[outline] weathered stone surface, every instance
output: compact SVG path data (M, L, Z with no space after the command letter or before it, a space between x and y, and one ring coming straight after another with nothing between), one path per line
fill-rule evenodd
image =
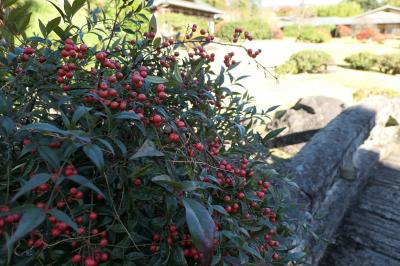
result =
M319 130L324 127L333 119L343 111L345 107L345 103L337 99L323 96L311 96L300 99L298 103L290 109L285 111L276 118L272 124L271 129L281 128L285 127L286 129L281 133L280 137L275 139L271 144L272 147L280 147L287 152L292 153L298 152L313 135Z
M323 129L313 137L309 143L291 160L288 166L292 173L299 188L308 196L309 204L306 212L311 231L318 232L323 239L332 240L334 233L341 222L346 211L368 179L370 170L383 158L392 151L395 145L391 145L399 140L397 127L385 127L389 112L393 105L385 99L380 97L368 100L359 106L352 107L343 112ZM307 261L310 265L317 265L324 254L327 244L323 241L315 241L311 233L299 234L301 245L309 250Z
M325 255L320 264L322 266L335 266L348 265L361 266L368 265L372 266L391 265L400 265L400 152L386 159L380 164L370 173L370 177L367 184L361 192L359 197L355 204L349 208L345 218L337 231L337 236L335 242L330 245Z
M358 106L349 109L343 112L322 130L316 134L308 144L290 162L289 167L296 176L296 182L302 190L316 202L321 201L324 196L327 189L339 171L338 165L340 165L344 157L350 148L355 151L363 142L374 125L375 117L375 112Z

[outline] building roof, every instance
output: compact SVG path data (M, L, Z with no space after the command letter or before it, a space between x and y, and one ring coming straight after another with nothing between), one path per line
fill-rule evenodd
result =
M367 11L361 14L354 17L355 18L360 18L376 13L383 11L384 12L390 12L399 13L400 15L400 7L393 6L389 5L387 5L371 10Z
M201 11L208 13L215 14L223 14L224 12L205 3L197 0L192 1L182 0L155 0L151 8L155 8L161 6L173 6L190 9Z
M335 25L351 25L374 24L400 24L400 8L388 5L382 7L362 13L362 14L352 17L316 17L300 19L292 17L281 17L281 26L286 26L295 24L299 24L312 26Z

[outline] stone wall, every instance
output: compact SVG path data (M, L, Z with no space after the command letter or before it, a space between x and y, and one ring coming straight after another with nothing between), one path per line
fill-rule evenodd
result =
M361 104L347 109L316 134L307 144L286 166L297 185L297 198L303 209L304 214L301 218L305 224L309 224L309 229L299 228L299 242L308 254L307 261L311 265L317 265L334 233L343 218L346 211L351 202L356 198L357 194L366 182L369 171L382 157L386 156L398 141L399 126L385 127L390 116L400 121L400 100L389 100L378 96L367 100ZM318 235L319 239L314 238Z

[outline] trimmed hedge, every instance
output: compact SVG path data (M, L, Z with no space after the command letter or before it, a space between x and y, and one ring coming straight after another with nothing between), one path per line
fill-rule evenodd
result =
M276 68L276 74L289 74L310 73L321 73L327 70L328 65L333 63L331 56L327 53L322 51L314 50L305 50L296 53L292 55L288 61L282 65Z
M349 64L351 69L364 70L370 70L374 69L377 65L379 61L379 60L378 56L373 54L369 52L359 52L361 53L354 54L350 56L345 58L345 62Z
M300 28L297 26L289 26L284 28L283 32L285 37L293 37L297 38L297 40L305 42L317 43L321 43L326 42L330 40L333 32L335 31L335 26L331 26L327 25L329 26L319 27L304 27Z
M246 20L241 20L230 22L222 22L217 25L216 29L215 36L225 41L229 41L232 40L232 34L236 28L243 28L252 33L252 38L261 40L268 39L272 39L272 31L270 25L267 23L258 19L248 19Z
M331 40L331 35L329 31L323 28L319 28L307 27L302 30L297 38L297 40L305 42L318 43L323 43L328 41Z
M347 62L352 69L371 71L372 70L376 70L383 73L395 75L396 74L400 74L400 54L395 54L377 55L367 52L360 52L362 53L355 54L345 58L345 62Z

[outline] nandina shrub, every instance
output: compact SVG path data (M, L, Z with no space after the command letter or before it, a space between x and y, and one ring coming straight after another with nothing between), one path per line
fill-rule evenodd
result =
M72 18L86 1L76 0L71 4L65 0L64 10L59 9L60 17L41 25L42 36L21 39L22 45L14 47L11 42L2 42L0 57L0 120L1 170L0 242L3 247L0 258L1 264L22 265L68 265L72 264L97 265L238 265L250 263L283 264L299 259L302 254L288 254L292 248L289 237L291 224L286 217L287 207L274 185L275 171L257 171L257 164L265 165L266 151L264 144L274 131L263 138L251 128L267 115L251 106L249 96L236 93L225 86L224 77L228 74L233 84L237 80L229 72L238 65L233 63L234 53L228 54L219 73L213 73L210 66L215 57L200 44L186 55L184 42L156 37L156 23L154 17L146 21L145 1L131 8L132 1L122 1L114 18L104 17L102 12L89 10L88 23L82 27L72 24ZM213 36L193 25L186 34L186 41L204 44L213 40ZM97 35L100 42L91 48L84 42L89 33ZM199 31L201 37L192 40L192 34ZM240 39L242 30L235 29L235 35ZM260 53L246 50L252 58ZM55 32L60 39L52 38ZM67 25L60 25L61 18Z

